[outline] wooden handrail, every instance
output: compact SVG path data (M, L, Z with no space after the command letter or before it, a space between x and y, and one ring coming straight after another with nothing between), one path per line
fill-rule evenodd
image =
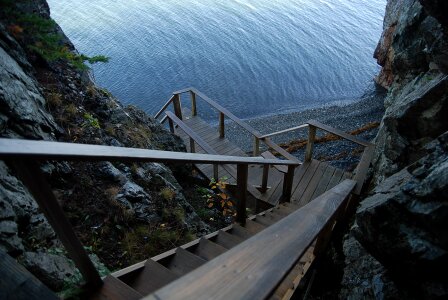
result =
M291 161L293 161L300 165L302 163L299 159L288 152L275 143L270 140L270 138L265 138L261 140L269 147L269 148L274 150L278 153L280 154L287 159Z
M332 127L321 123L315 120L310 120L305 123L318 128L345 139L365 147L370 146L374 145L373 144L358 138L341 130Z
M41 160L63 160L86 161L105 161L160 162L185 163L224 164L287 165L299 165L295 161L265 159L261 157L248 157L202 154L177 152L120 147L98 145L42 141L0 138L0 159L20 158L31 158Z
M175 96L173 95L162 107L156 114L154 117L154 119L156 119L166 110L173 100L174 100Z
M195 141L206 153L217 155L218 153L206 142L194 131L187 125L175 115L171 112L166 112L166 116L171 120L190 137L190 148L191 146L191 142L194 145ZM214 175L215 179L219 179L218 168L218 164L213 164L214 170ZM192 149L196 148L193 146ZM195 151L191 151L192 153Z
M346 180L339 184L291 214L198 268L144 298L148 300L179 299L266 299L303 254L313 241L333 218L344 206L345 201L356 184L353 180Z
M195 88L194 87L191 87L176 91L172 94L176 95L189 92L192 92L198 96L210 105L221 113L222 113L250 133L256 137L260 138L262 136L260 132L259 132L236 116L225 108Z
M200 147L208 154L218 155L218 153L206 142L199 136L186 124L172 113L167 111L167 116L171 122L173 122L183 130L190 138L197 142ZM250 191L252 195L256 197L260 197L260 192L254 187L246 184L246 188L244 188L244 191ZM238 181L238 172L231 166L225 164L221 164L221 167L225 170L230 174L237 174L237 183ZM219 178L218 169L218 164L214 163L214 178L217 179ZM271 164L265 164L268 168ZM238 190L242 190L241 186ZM282 161L280 160L274 159L277 161Z
M309 126L308 124L303 124L298 126L297 126L286 129L279 131L267 134L264 135L260 137L261 139L274 136L285 133L293 131L298 129L305 128Z

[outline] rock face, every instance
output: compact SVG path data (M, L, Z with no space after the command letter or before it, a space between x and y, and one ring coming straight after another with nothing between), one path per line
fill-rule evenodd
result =
M446 27L447 1L415 0L388 0L383 34L374 55L383 68L377 79L380 84L389 88L385 102L386 110L376 140L377 146L373 163L373 181L376 186L360 204L356 212L355 221L344 243L345 265L340 298L358 299L363 298L385 299L389 298L398 299L446 298L448 294L448 280L444 274L448 265L448 242L446 230L448 226L448 80L447 72L448 54Z
M160 124L136 107L125 107L107 91L98 87L90 80L87 72L77 69L69 62L60 59L53 61L47 60L31 49L30 45L35 45L36 31L51 25L50 34L59 34L61 43L76 53L73 46L57 25L49 21L50 11L45 0L33 1L6 1L0 10L0 137L52 140L175 151L186 151L185 146L180 138L166 131ZM134 230L140 232L163 225L178 231L177 242L182 242L184 233L201 236L210 230L201 220L184 196L175 174L189 174L189 166L173 167L155 163L83 163L59 162L42 164L41 168L82 242L111 268L118 268L146 258L155 253L147 253L145 257L131 257L127 248L144 246L145 240L137 240ZM26 267L51 288L58 291L75 274L72 262L66 258L61 245L30 193L14 175L14 171L5 162L0 162L0 251L5 251L23 263ZM31 19L28 23L20 24L20 18ZM155 249L159 252L166 249Z

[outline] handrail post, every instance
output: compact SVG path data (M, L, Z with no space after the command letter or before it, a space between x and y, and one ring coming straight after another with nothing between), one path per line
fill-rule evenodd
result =
M316 133L316 127L312 125L309 125L309 130L308 141L306 147L305 153L305 157L304 161L306 162L310 162L312 159L312 154L314 146L314 142Z
M219 134L220 138L224 138L225 134L225 127L224 122L225 116L223 112L220 112L219 115Z
M195 143L194 139L190 137L190 146L189 144L190 148L190 152L192 153L195 153Z
M269 171L270 165L263 165L263 170L262 179L261 190L260 188L261 193L265 193L267 190L268 179L269 175Z
M169 126L171 134L172 133L173 133L175 132L174 127L174 123L172 119L170 118L168 118Z
M289 165L288 168L287 173L285 173L283 182L283 186L281 202L290 202L291 198L292 189L293 183L294 174L295 166L293 165Z
M219 178L218 168L219 166L218 164L214 164L213 166L213 170L214 178L217 182Z
M190 90L191 106L192 109L191 114L192 117L197 116L197 112L196 97L196 93L195 95L194 91Z
M253 155L254 157L259 156L260 152L259 150L260 146L260 139L256 136L254 136L253 151Z
M180 100L180 94L176 94L173 100L173 104L174 110L175 115L181 120L183 120L182 115L181 105Z
M20 179L31 193L43 213L65 248L71 259L72 259L86 281L87 284L94 287L102 285L102 280L99 274L72 228L71 224L65 216L63 211L53 193L50 187L46 181L39 167L34 161L27 159L10 161Z
M246 222L246 204L247 194L248 172L248 164L238 164L237 167L237 197L238 195L237 214L236 221L244 226Z

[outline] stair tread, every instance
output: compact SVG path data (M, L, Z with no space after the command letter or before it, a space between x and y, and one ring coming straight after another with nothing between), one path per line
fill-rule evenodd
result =
M269 226L275 223L279 220L283 218L284 216L269 212L268 212L264 215L259 215L253 220L265 226Z
M228 250L222 246L202 237L194 252L193 253L198 256L205 260L210 260L217 256L218 256Z
M169 261L166 267L174 273L180 276L185 274L195 269L205 263L207 261L194 254L180 247L178 247L175 254Z
M248 231L248 230L238 224L234 224L231 231L232 234L244 240L249 238L255 234Z
M92 295L91 299L102 299L113 300L130 299L128 300L137 299L142 299L143 295L113 276L109 275L103 280L103 285Z
M251 220L247 219L246 222L245 226L244 228L250 232L250 233L255 234L266 228L266 226L262 225L261 224Z
M214 241L216 243L228 249L229 249L237 245L243 241L244 240L240 238L225 231L220 230Z
M132 286L134 289L143 294L148 294L158 289L174 280L180 277L174 273L166 267L151 259L148 259L142 271L134 281L133 280Z

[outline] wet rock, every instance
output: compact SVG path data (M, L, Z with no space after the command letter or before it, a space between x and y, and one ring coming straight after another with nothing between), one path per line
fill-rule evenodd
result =
M433 298L431 297L448 296L448 280L442 275L448 264L448 238L446 231L448 224L448 131L430 144L425 148L429 153L414 164L386 179L372 191L371 196L362 201L356 213L356 227L352 230L353 234L369 253L384 265L390 273L393 279L407 290L411 291L417 297Z
M400 88L396 95L393 90L386 99L387 108L380 127L376 140L377 146L373 163L375 167L375 180L377 183L411 163L416 161L425 154L424 145L448 129L448 121L446 117L448 114L448 76L441 74L434 77L427 75L422 75Z
M75 275L75 268L72 262L64 256L40 252L25 252L20 258L20 262L46 285L55 290L60 290L63 286L68 277Z
M125 198L127 200L132 203L141 202L151 203L151 196L145 192L143 188L136 184L132 182L128 181L122 187L118 195L117 194L117 199L121 198Z
M349 235L344 241L343 250L345 257L345 266L343 278L341 283L342 287L339 296L340 299L399 299L403 297L396 285L390 278L386 270L382 264L369 254L355 238Z
M36 139L53 139L55 134L62 132L55 122L53 118L44 108L45 100L38 89L36 81L25 73L21 66L0 46L0 77L1 81L0 88L0 114L3 115L3 122L2 135L14 137L18 134L24 137Z
M113 182L117 182L122 183L126 180L126 176L119 170L113 165L109 162L102 162L98 164L98 176L107 180L109 180Z

